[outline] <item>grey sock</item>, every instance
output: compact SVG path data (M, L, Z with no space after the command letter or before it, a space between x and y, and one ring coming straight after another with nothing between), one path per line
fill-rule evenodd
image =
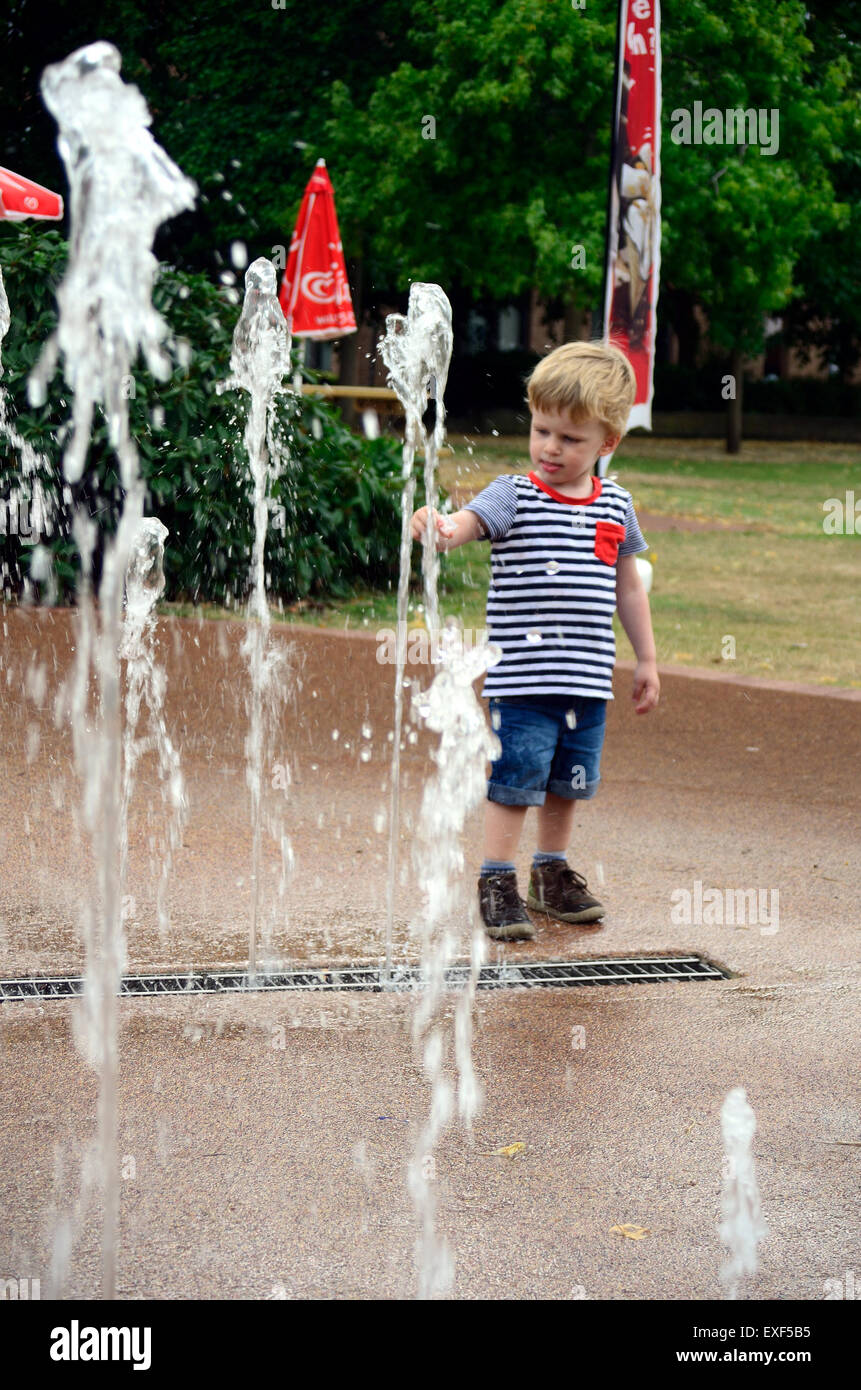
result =
M515 871L515 866L513 862L505 861L497 861L486 859L482 864L480 871L480 875L484 877L488 875Z

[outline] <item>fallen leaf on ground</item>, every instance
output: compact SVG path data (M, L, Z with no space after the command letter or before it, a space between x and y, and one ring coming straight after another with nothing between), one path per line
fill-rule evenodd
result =
M513 1157L525 1150L526 1146L524 1142L520 1141L515 1142L491 1152L490 1156Z
M617 1233L627 1238L637 1240L643 1239L647 1235L651 1233L648 1228L644 1228L630 1224L616 1225L610 1228L611 1233Z

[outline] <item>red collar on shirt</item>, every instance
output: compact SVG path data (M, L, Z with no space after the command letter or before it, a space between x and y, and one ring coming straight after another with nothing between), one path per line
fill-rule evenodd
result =
M594 476L592 493L586 498L577 498L566 496L553 489L539 478L534 471L527 476L531 482L556 501L570 505L587 505L595 501L601 495L602 487L602 478Z

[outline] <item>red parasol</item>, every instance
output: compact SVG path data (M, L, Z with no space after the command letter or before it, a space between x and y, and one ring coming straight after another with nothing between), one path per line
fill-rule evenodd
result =
M61 220L64 212L63 200L61 196L0 166L0 219L17 220L32 218L51 220Z
M356 331L356 327L335 209L333 190L324 161L320 158L305 190L290 248L279 300L294 337L306 337L322 340L337 338Z

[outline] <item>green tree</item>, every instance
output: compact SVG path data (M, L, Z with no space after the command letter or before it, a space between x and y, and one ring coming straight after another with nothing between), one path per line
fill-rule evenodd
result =
M533 0L438 0L416 10L408 45L412 55L378 80L367 102L343 79L333 85L326 143L339 167L338 199L343 235L362 248L372 267L371 278L401 287L418 278L467 286L474 296L510 297L534 287L544 296L563 299L571 322L595 301L601 284L615 26L615 6L602 0L577 11L567 4Z
M546 298L562 298L571 335L584 308L596 301L602 276L616 4L597 0L582 10L541 0L441 0L418 11L409 41L415 55L379 79L369 102L359 102L346 81L334 84L327 143L339 153L341 215L356 241L403 286L413 278L463 281L472 291L505 298L533 286ZM763 345L765 316L784 309L798 289L793 273L809 241L840 225L844 212L835 202L825 162L835 157L846 74L838 63L826 65L815 88L808 80L811 48L802 0L782 0L764 9L756 0L689 0L664 10L664 112L692 106L778 110L780 153L765 156L758 147L673 144L666 129L663 144L664 281L671 293L705 309L712 343L730 354L737 392L728 412L728 448L740 448L742 361ZM575 267L574 244L585 250L585 267Z
M858 193L861 177L861 108L857 97L861 83L861 12L853 0L808 0L807 32L813 44L807 82L815 89L840 87L832 102L835 137L825 165L835 192L835 219L804 245L796 275L800 292L784 316L784 340L800 349L807 359L815 348L837 370L843 382L848 382L861 357L861 263L857 252L861 242L861 204Z
M718 9L705 0L688 0L675 26L670 9L664 31L665 111L691 109L696 100L722 111L749 108L779 112L779 154L765 155L760 148L740 145L674 144L665 132L663 147L663 274L671 284L692 294L708 315L710 341L729 353L736 394L727 412L727 450L735 453L741 446L743 359L763 348L765 318L787 307L797 290L796 268L808 243L839 224L844 213L835 202L827 170L841 126L839 110L846 74L837 64L827 67L816 90L806 80L812 45L805 32L806 11L802 0L785 0L764 9L756 0L726 0Z
M322 143L330 84L337 78L348 81L361 102L380 75L395 65L413 12L406 0L377 0L371 11L365 0L340 0L336 6L316 8L291 0L278 9L268 0L236 6L235 0L208 0L200 7L164 0L9 0L4 17L0 69L0 127L4 132L3 163L60 190L65 178L55 149L56 129L38 94L42 70L82 45L102 38L115 44L123 56L123 78L138 84L152 111L154 135L201 191L197 209L179 219L159 237L159 253L185 269L211 269L216 252L225 260L232 240L245 240L253 257L289 240L301 196L317 158L328 154Z

